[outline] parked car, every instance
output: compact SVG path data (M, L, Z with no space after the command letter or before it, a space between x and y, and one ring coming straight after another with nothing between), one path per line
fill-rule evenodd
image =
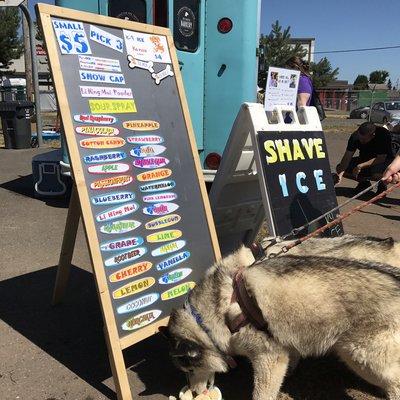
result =
M390 121L395 120L400 120L400 101L383 101L381 102L376 102L372 107L371 114L370 118L371 122L385 124Z
M350 113L350 119L364 119L368 118L370 110L370 107L368 106L363 106L365 107L360 107L352 110Z

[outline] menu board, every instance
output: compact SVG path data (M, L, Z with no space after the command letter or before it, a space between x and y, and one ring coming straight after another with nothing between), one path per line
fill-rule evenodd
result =
M258 155L260 159L262 186L266 192L262 195L267 202L266 206L270 211L276 235L281 236L288 234L295 228L300 227L327 212L337 206L337 200L332 179L328 155L323 131L284 131L282 132L257 132ZM304 236L338 217L338 211L330 214L315 224L300 232L298 236ZM325 231L324 236L340 236L344 233L342 225L338 224Z
M219 252L206 193L202 180L200 166L176 57L168 30L100 16L89 17L87 13L75 13L83 18L66 18L63 13L56 16L50 15L45 36L47 45L53 49L49 55L62 117L74 177L77 187L97 281L103 303L111 304L112 315L108 321L115 324L120 339L137 333L153 324L165 322L172 309L182 305L187 295L218 256Z

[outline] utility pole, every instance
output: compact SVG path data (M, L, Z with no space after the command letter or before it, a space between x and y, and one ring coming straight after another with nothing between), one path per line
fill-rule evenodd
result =
M23 28L24 50L25 71L26 75L26 93L27 101L32 101L32 62L30 42L30 35L28 22L26 18L23 18ZM28 9L28 0L25 0L21 3ZM33 52L37 49L32 49Z
M38 143L39 147L43 146L42 129L42 120L41 115L39 83L38 66L35 43L35 36L36 34L34 24L30 15L28 7L28 0L0 0L0 7L19 7L24 15L24 33L26 76L26 81L27 95L32 99L32 82L33 84L33 89L35 96L35 104L36 120ZM27 54L29 54L30 63L27 64ZM29 80L28 77L28 70L29 72ZM31 51L29 53L29 46Z

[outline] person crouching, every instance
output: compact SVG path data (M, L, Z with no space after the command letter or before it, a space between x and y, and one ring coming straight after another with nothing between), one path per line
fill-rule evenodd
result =
M376 126L370 122L365 122L351 135L348 141L347 147L341 161L336 167L336 174L334 174L334 179L335 185L340 183L343 176L347 178L355 180L359 182L354 191L358 193L368 188L371 184L370 180L377 180L381 179L384 171L392 161L393 157L390 132L385 128ZM386 184L380 181L377 190L377 194L381 193L387 189ZM352 157L358 149L359 155L356 157Z

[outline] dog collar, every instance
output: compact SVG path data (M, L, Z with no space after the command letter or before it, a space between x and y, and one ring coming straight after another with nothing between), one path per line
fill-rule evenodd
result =
M210 331L204 323L201 315L198 311L190 302L189 298L187 298L184 304L184 309L194 318L196 322L203 330L207 335L213 344L220 354L226 361L230 368L235 368L237 365L236 361L229 355L225 353L214 339Z
M269 335L271 335L267 321L265 321L260 309L255 301L249 294L245 286L243 276L244 266L238 271L233 278L233 291L231 301L231 303L237 302L241 310L241 314L237 317L228 325L232 333L238 332L243 327L248 324L252 324L257 329L263 331Z

